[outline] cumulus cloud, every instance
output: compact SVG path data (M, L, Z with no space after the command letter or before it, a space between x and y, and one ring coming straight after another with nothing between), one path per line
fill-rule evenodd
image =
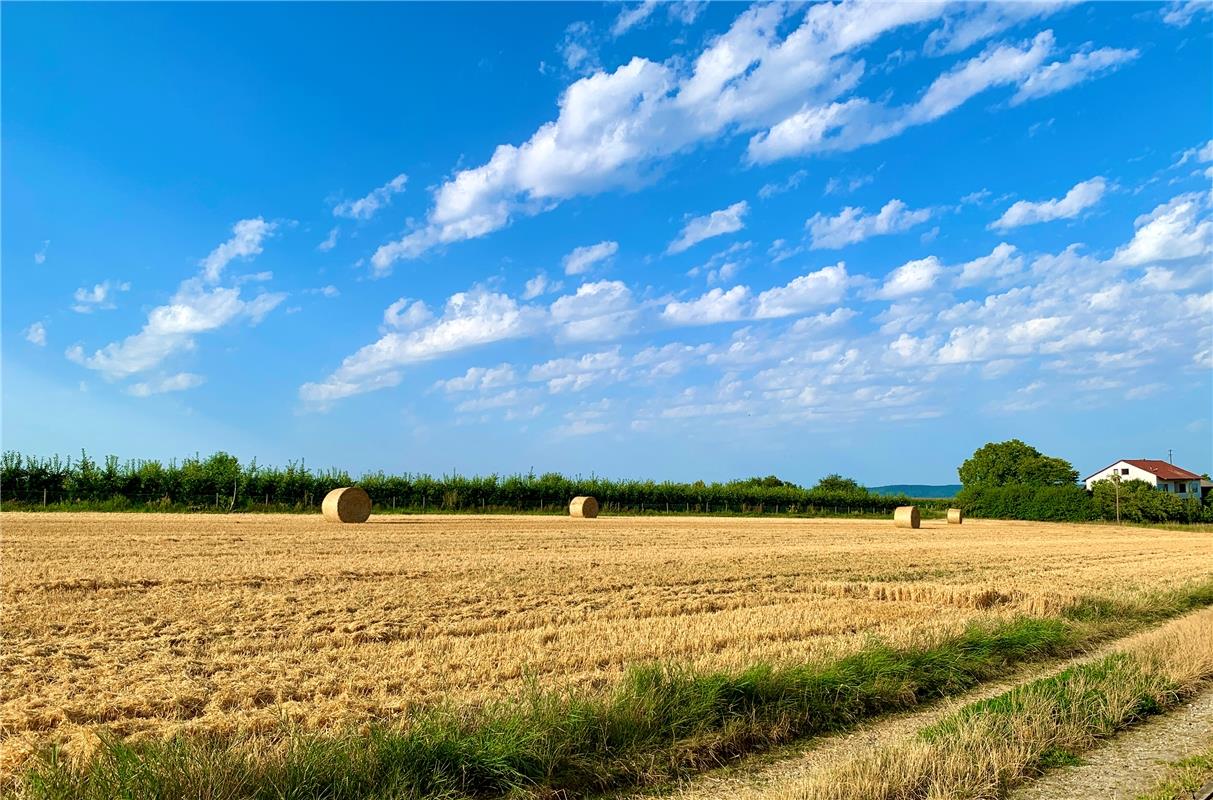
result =
M1197 15L1213 13L1213 6L1205 0L1173 0L1164 5L1161 11L1162 20L1167 24L1176 27L1186 27Z
M629 333L638 314L630 289L622 281L600 281L582 284L572 295L562 296L552 303L550 310L551 320L562 338L575 341L614 339Z
M1068 60L1054 62L1037 68L1023 82L1011 100L1012 106L1062 91L1097 76L1114 70L1138 57L1139 51L1135 49L1100 48L1091 51L1074 53Z
M701 325L738 320L749 316L751 301L748 287L736 286L726 291L720 288L714 288L694 300L669 302L662 311L662 318L673 325Z
M877 214L865 215L862 208L848 206L833 218L817 213L805 223L811 237L811 249L840 248L874 236L902 232L929 219L932 213L930 209L911 210L902 200L894 199L884 205Z
M1024 266L1024 259L1016 247L1005 242L997 245L989 255L979 257L960 265L960 273L955 282L958 287L966 287L984 283L998 284L1016 277L1022 273Z
M775 4L754 6L738 16L728 31L715 37L692 59L657 63L636 56L611 72L597 71L572 83L560 98L558 117L540 126L525 143L499 145L485 164L461 170L436 189L424 223L401 239L378 248L372 263L381 274L400 258L415 258L435 246L486 235L509 224L515 217L548 211L565 198L635 185L650 178L654 163L730 132L761 129L807 103L851 90L862 73L862 65L849 55L889 31L940 15L944 3L908 4L822 4L805 8ZM582 66L589 54L579 51L576 66ZM798 25L786 26L793 16L803 16Z
M26 340L32 344L41 347L45 346L47 342L46 328L43 322L34 322L23 332Z
M390 204L393 196L404 191L409 177L403 173L398 175L385 184L373 190L364 197L354 200L348 200L338 203L333 209L334 216L345 218L365 221L370 219L381 209ZM330 235L330 239L335 243L335 230Z
M578 247L565 256L562 263L566 275L577 275L585 273L595 264L611 258L617 253L619 246L616 241L604 241L593 245Z
M513 366L507 362L494 367L489 368L479 367L471 367L461 376L445 380L438 381L436 385L447 393L496 390L512 385L518 380Z
M233 228L233 237L216 248L202 261L200 274L181 283L168 304L152 308L141 331L120 341L113 342L89 355L80 344L72 346L66 353L69 360L102 373L110 379L120 379L155 368L173 354L194 348L197 334L213 331L237 320L246 320L255 325L284 300L286 294L263 292L245 301L238 287L212 286L219 280L226 265L235 258L250 258L262 252L262 242L274 229L274 225L257 218L239 221ZM88 300L98 296L95 290L87 294Z
M612 36L619 37L635 26L645 21L657 8L657 0L644 0L640 4L633 6L627 6L620 12L612 26L611 30Z
M218 282L226 266L235 258L250 259L263 252L263 241L276 230L276 224L257 218L241 220L233 226L231 238L218 246L201 262L202 270L201 276L204 281L212 284Z
M171 392L184 391L202 385L205 381L204 376L186 372L182 372L155 381L134 383L126 390L131 396L144 397Z
M542 323L542 314L536 309L520 305L507 295L476 286L471 290L451 295L440 318L408 331L391 331L347 357L336 370L321 382L303 384L299 395L308 407L323 408L338 399L398 384L401 379L400 368L491 343L523 337L533 332Z
M340 226L335 226L330 230L326 239L319 243L316 248L318 251L327 252L333 249L337 243L340 231Z
M411 330L421 326L433 319L433 314L425 303L419 300L414 301L402 297L390 304L384 312L383 317L383 323L386 328L394 330Z
M754 135L749 142L747 156L753 163L767 163L778 159L821 152L846 151L894 137L911 127L926 124L951 112L977 95L994 87L1016 84L1026 80L1052 51L1054 44L1053 31L1045 31L1021 45L1002 44L988 48L980 54L936 78L915 102L900 107L892 107L860 97L806 106L771 127Z
M1039 202L1021 201L1016 202L998 219L989 226L993 230L1006 230L1020 226L1076 217L1083 211L1095 205L1105 194L1108 182L1102 177L1096 177L1077 184L1068 191L1064 197Z
M1133 266L1155 261L1171 261L1213 253L1213 222L1204 215L1209 203L1208 195L1198 193L1188 193L1177 196L1167 203L1161 204L1148 214L1141 215L1134 221L1135 235L1130 242L1117 250L1113 259L1114 263Z
M530 300L548 293L558 291L562 288L562 283L558 281L554 282L549 279L545 273L541 272L527 281L524 288L522 299L526 300Z
M79 288L74 292L72 310L78 313L87 314L97 310L111 310L117 308L112 298L112 293L116 291L123 292L130 290L130 282L113 283L107 280L90 288L84 287Z
M849 278L844 261L798 277L787 284L764 291L758 295L754 316L760 319L782 317L798 314L819 307L840 302L849 284Z
M932 288L943 271L942 265L934 255L926 258L909 261L893 270L887 277L880 289L876 292L875 296L885 300L897 299L920 293Z
M682 252L707 239L735 232L744 228L744 217L749 209L748 202L740 201L722 209L714 211L707 215L693 218L687 222L678 238L668 246L667 253L672 254Z

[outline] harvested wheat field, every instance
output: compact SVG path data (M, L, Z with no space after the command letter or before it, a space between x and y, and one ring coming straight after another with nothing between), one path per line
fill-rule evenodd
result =
M85 749L100 728L137 740L185 731L258 732L289 722L316 730L397 717L410 709L442 703L470 704L518 693L532 680L542 686L608 687L631 663L660 661L712 667L792 663L856 650L876 635L891 642L954 634L972 620L1055 613L1076 596L1132 594L1207 578L1213 561L1213 538L1207 533L1095 526L966 520L963 527L925 520L921 529L895 529L891 521L697 518L601 518L595 521L526 516L378 516L359 526L332 525L319 518L287 515L25 514L3 515L3 645L0 696L5 773L19 768L36 746L54 741Z

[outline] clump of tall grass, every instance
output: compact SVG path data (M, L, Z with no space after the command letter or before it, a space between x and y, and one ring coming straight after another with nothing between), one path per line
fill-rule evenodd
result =
M108 740L83 763L69 763L53 750L21 778L20 794L40 798L180 797L233 798L495 797L521 792L570 797L663 780L799 737L840 729L870 717L962 691L1019 663L1074 654L1099 639L1124 632L1132 626L1213 601L1212 583L1155 597L1139 606L1092 603L1082 606L1077 618L1022 618L996 624L973 624L962 635L917 647L894 648L875 642L842 660L780 667L760 664L740 671L703 673L662 665L633 668L619 686L603 695L532 691L527 697L471 709L437 709L417 714L402 725L383 725L341 735L304 734L265 738L178 737L165 742L130 744Z

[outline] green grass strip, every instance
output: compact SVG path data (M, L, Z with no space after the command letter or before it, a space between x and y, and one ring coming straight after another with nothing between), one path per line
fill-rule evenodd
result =
M1156 595L1136 604L1089 601L1057 619L1022 618L998 624L973 624L962 634L931 646L898 649L876 643L834 662L778 667L759 665L737 672L702 673L670 666L636 667L606 696L536 691L525 697L471 710L435 709L412 716L404 725L375 727L368 733L290 735L270 756L245 739L197 736L133 745L107 740L85 764L68 765L53 749L20 778L14 794L34 798L321 798L325 799L491 797L522 794L566 798L663 781L796 738L844 728L868 718L962 692L1016 664L1072 655L1093 644L1213 602L1213 579L1185 590Z

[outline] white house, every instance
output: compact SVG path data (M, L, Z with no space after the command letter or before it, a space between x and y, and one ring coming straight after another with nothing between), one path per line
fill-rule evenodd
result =
M1095 482L1119 476L1120 481L1141 480L1151 484L1161 491L1167 491L1183 497L1201 498L1201 476L1162 460L1138 459L1127 459L1118 461L1096 472L1084 479L1085 487L1090 490Z

